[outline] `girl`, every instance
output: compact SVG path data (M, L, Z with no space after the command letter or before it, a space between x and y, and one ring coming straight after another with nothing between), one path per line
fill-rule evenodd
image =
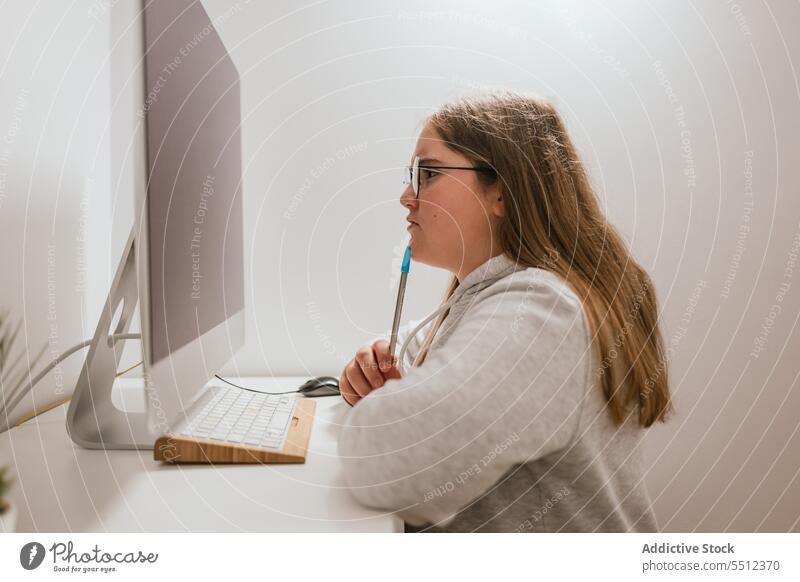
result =
M361 349L341 373L340 390L349 408L338 442L348 486L362 504L399 513L409 531L655 531L657 527L645 485L641 446L644 428L665 420L671 409L665 354L658 323L658 306L652 282L603 215L576 150L556 109L545 101L509 92L458 100L428 117L417 143L401 204L407 209L413 260L449 270L453 275L443 306L419 325L408 325L399 339L405 345L394 360L384 339Z

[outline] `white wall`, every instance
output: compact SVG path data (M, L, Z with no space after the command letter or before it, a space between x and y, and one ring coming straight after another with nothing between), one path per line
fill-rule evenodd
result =
M243 374L335 374L361 343L389 329L394 299L393 281L404 236L399 169L410 157L419 121L441 102L483 86L534 91L557 102L584 154L610 219L623 230L637 257L654 276L662 303L678 415L670 424L650 431L648 454L652 467L647 477L661 525L670 530L798 530L800 438L797 434L800 273L798 267L760 355L749 355L775 299L800 221L798 88L794 61L800 53L800 41L787 27L800 16L797 6L787 3L583 2L316 2L233 3L211 0L206 3L243 76L248 342L228 371ZM414 264L406 304L406 317L421 317L438 302L445 276Z
M8 310L14 320L24 321L17 349L28 349L29 358L47 344L44 362L92 334L107 284L106 266L109 249L109 143L104 129L108 119L109 78L106 63L109 35L105 14L92 12L94 4L90 1L29 3L20 1L3 3L0 19L0 232L2 236L0 310ZM17 410L17 417L33 408L68 396L73 389L81 363L79 355L62 364Z

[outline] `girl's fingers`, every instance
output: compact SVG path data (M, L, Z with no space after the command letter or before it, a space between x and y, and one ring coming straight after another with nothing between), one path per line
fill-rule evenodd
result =
M389 353L389 343L384 340L379 340L371 346L366 346L358 350L356 357L347 364L342 373L339 384L340 393L345 401L352 406L359 400L375 389L382 387L387 379L400 379L400 374Z
M371 346L365 346L358 350L355 358L361 368L362 372L370 384L372 389L380 388L384 383L384 377L378 369L378 366L375 355Z
M346 403L352 406L361 398L353 389L346 376L346 367L340 376L339 387L341 394Z
M390 345L388 341L384 340L378 340L373 343L373 347L380 371L385 379L398 379L401 377L395 360L394 361L389 350Z
M364 375L358 362L354 359L346 366L345 373L350 385L359 397L364 397L373 389Z

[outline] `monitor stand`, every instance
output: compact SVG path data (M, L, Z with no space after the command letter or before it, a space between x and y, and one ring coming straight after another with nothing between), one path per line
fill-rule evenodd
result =
M138 300L135 237L132 230L113 281L77 384L68 409L66 424L68 433L74 442L83 448L94 449L133 449L152 450L159 435L150 432L147 412L126 412L116 407L112 401L112 391L124 345L124 340L111 341L109 336L128 332ZM122 309L118 322L112 331L113 318L121 303Z

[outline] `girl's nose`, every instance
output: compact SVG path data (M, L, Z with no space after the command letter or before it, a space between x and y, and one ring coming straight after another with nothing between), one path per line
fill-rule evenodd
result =
M418 201L411 185L408 185L401 195L400 200L401 205L409 209L415 208L418 204Z

